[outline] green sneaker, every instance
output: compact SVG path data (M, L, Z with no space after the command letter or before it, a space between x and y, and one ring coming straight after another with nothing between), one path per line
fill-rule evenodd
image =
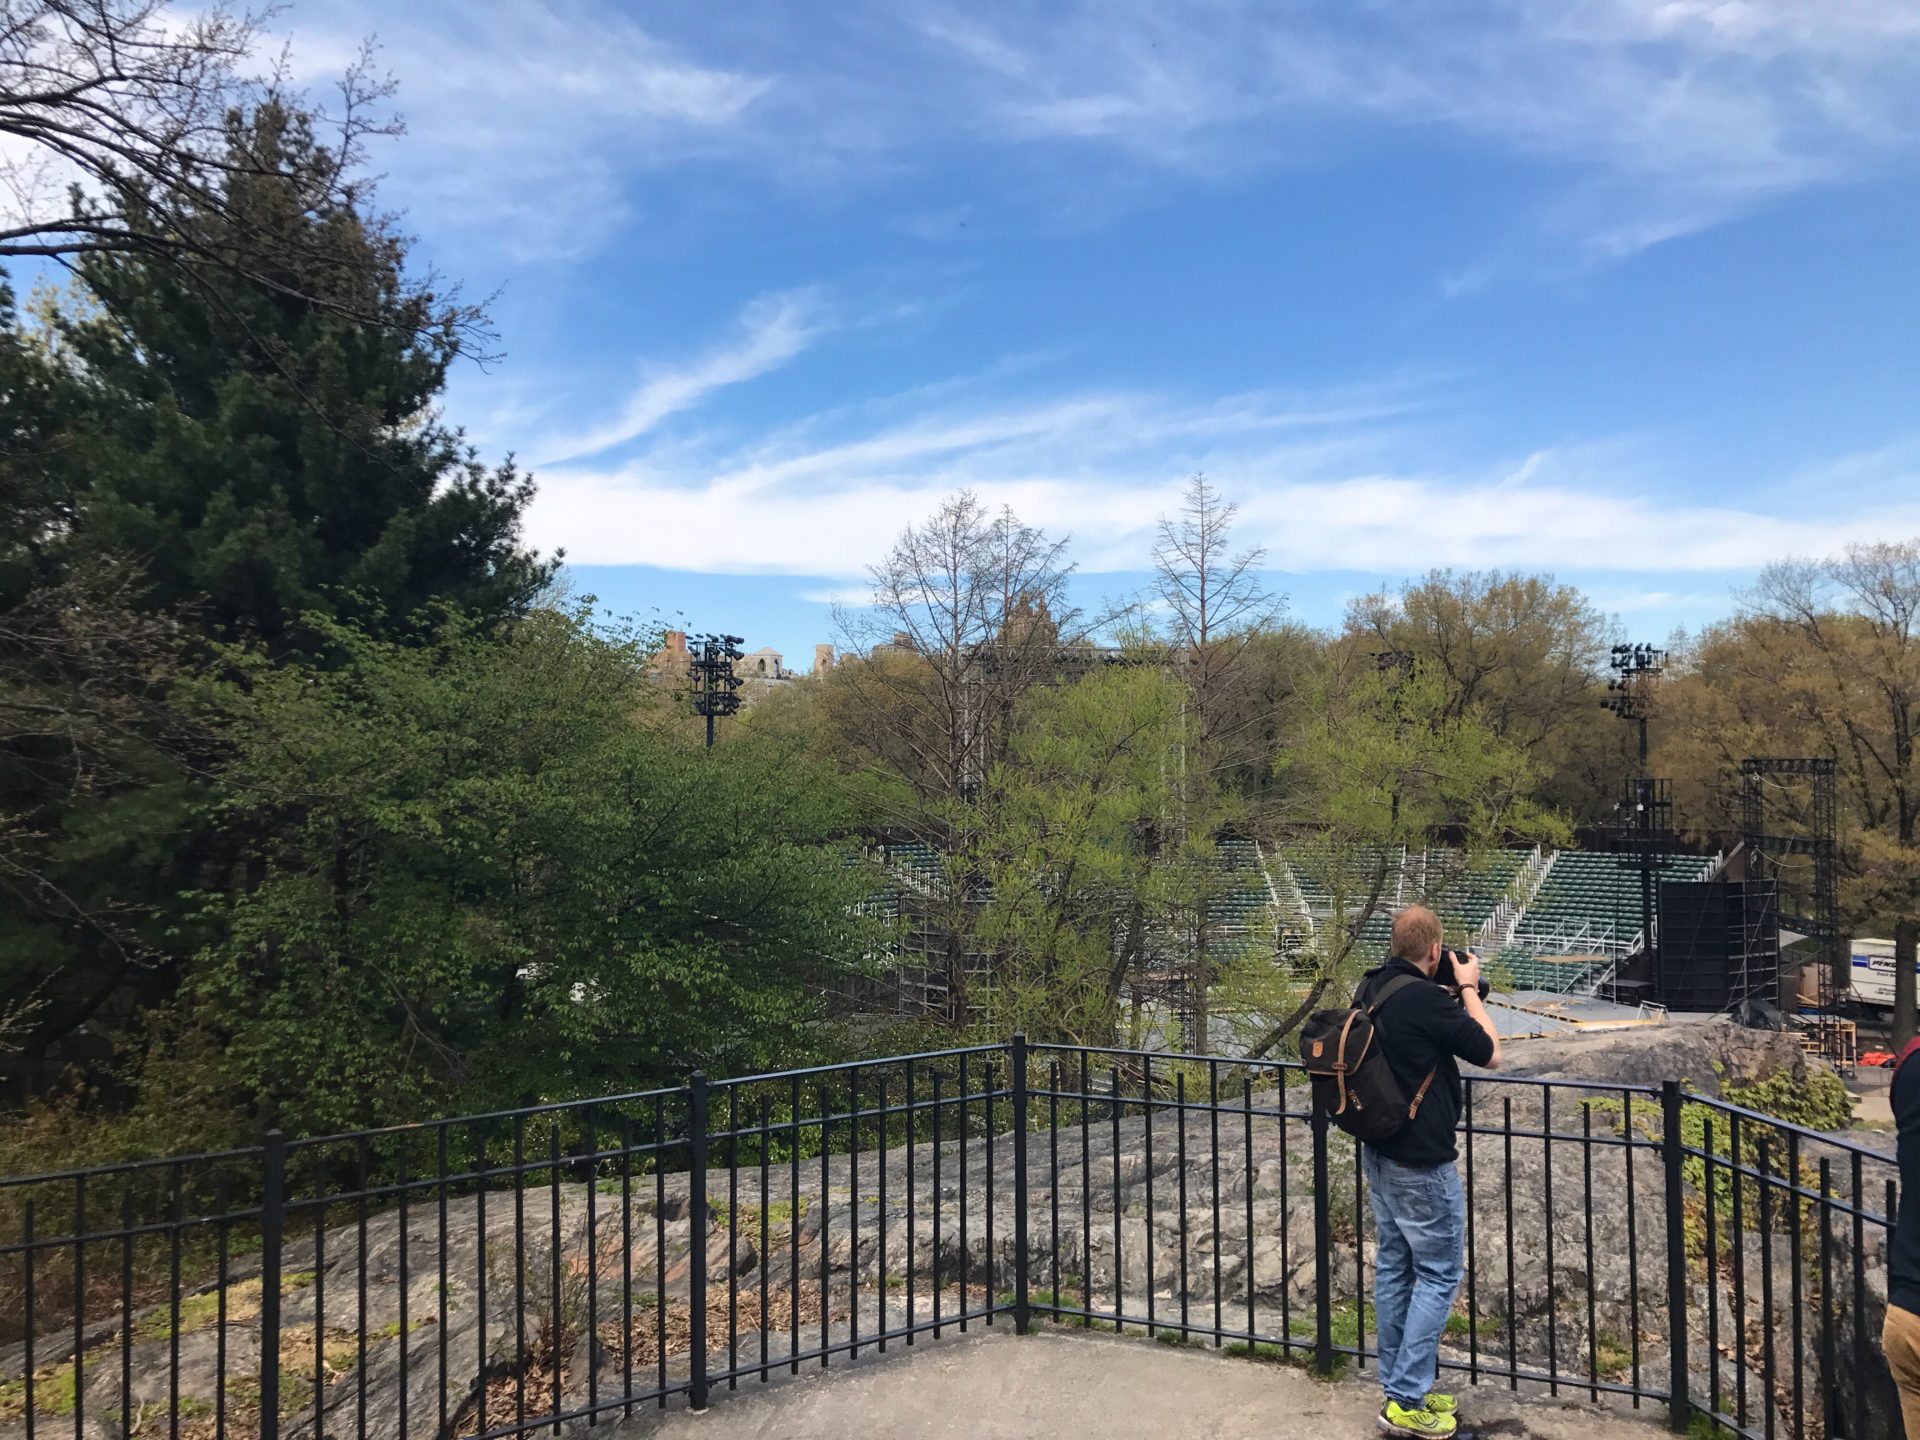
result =
M1454 1435L1457 1421L1450 1415L1438 1414L1429 1408L1409 1409L1390 1399L1384 1405L1378 1418L1379 1428L1388 1435L1413 1437L1417 1440L1443 1440Z
M1423 1403L1425 1409L1437 1415L1450 1417L1457 1415L1457 1401L1455 1396L1438 1392L1428 1392Z

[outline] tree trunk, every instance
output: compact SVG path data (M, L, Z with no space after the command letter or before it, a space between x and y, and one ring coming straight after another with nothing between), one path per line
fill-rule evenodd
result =
M1189 1045L1192 1053L1200 1055L1210 1054L1210 1020L1209 995L1211 976L1207 921L1205 911L1207 901L1202 898L1200 922L1196 928L1196 942L1189 993L1190 1025Z
M1916 950L1920 937L1920 920L1909 917L1897 921L1894 927L1894 985L1893 1046L1896 1051L1916 1034Z
M1323 974L1315 982L1295 1010L1273 1027L1251 1047L1243 1058L1250 1061L1262 1059L1281 1041L1311 1015L1331 981L1331 974Z

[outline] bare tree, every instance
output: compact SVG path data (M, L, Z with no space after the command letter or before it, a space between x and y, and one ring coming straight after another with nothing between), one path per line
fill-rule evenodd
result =
M471 353L487 338L483 309L446 301L417 308L367 305L353 248L335 245L324 226L284 225L266 232L242 215L233 198L249 177L285 180L310 219L353 211L375 233L388 228L383 218L367 215L366 143L403 128L386 107L392 84L373 73L367 49L339 81L337 100L325 108L288 92L281 66L252 70L269 12L241 10L223 0L187 16L160 0L0 0L0 257L40 257L68 265L87 255L129 255L161 260L190 272L218 272L371 323L452 330ZM326 142L300 155L293 174L286 149L249 143L248 114L274 104L300 112ZM422 298L436 290L434 276L414 282Z
M960 491L927 520L903 530L886 560L871 569L871 609L860 615L842 612L839 625L856 660L835 670L844 717L840 727L887 782L880 792L895 827L919 835L940 850L946 870L942 921L949 1002L955 1020L964 1016L966 947L980 867L972 812L991 767L1003 757L1014 712L1023 696L1058 669L1063 649L1076 641L1077 614L1066 602L1066 543L1020 522L1008 508L993 514L971 491Z
M1186 684L1190 708L1174 843L1185 859L1197 851L1201 863L1190 865L1189 929L1193 951L1188 999L1193 1019L1189 1045L1199 1054L1209 1049L1208 991L1212 982L1210 915L1218 887L1227 882L1205 861L1214 830L1223 816L1213 802L1222 794L1225 771L1246 758L1243 741L1259 734L1257 707L1245 703L1258 681L1257 669L1248 663L1248 645L1273 622L1282 604L1259 581L1265 551L1260 546L1234 552L1230 540L1239 508L1198 472L1185 484L1178 516L1160 516L1154 554L1154 590L1165 609L1164 632L1172 670Z
M1259 574L1267 552L1258 546L1235 552L1230 546L1239 508L1198 472L1186 482L1177 516L1160 515L1154 553L1154 592L1165 608L1164 627L1174 660L1193 697L1195 760L1206 765L1231 764L1244 720L1236 703L1255 678L1243 661L1249 642L1274 622L1285 601L1264 589Z
M1892 916L1895 951L1895 1043L1911 1038L1916 1030L1916 950L1920 937L1920 720L1920 541L1851 545L1838 559L1781 561L1764 571L1753 599L1755 618L1782 628L1799 661L1783 667L1767 703L1798 717L1810 733L1825 736L1835 758L1855 832L1851 839L1855 913Z

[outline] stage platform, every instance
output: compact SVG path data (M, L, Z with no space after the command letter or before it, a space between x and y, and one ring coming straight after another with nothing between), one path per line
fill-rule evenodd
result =
M1525 990L1494 993L1487 1006L1502 1040L1588 1033L1666 1024L1687 1018L1672 1016L1657 1006L1621 1004L1589 996L1571 996L1548 990Z

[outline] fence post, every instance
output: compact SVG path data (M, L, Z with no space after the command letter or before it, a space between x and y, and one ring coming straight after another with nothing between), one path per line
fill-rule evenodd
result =
M1686 1265L1683 1201L1682 1091L1677 1081L1668 1080L1662 1085L1663 1145L1668 1282L1668 1326L1670 1346L1670 1427L1677 1432L1687 1431L1692 1413L1689 1395Z
M1028 1069L1027 1042L1024 1032L1017 1032L1012 1037L1010 1059L1014 1138L1014 1316L1017 1335L1030 1333L1030 1313L1028 1233Z
M708 1406L707 1300L707 1246L708 1082L702 1071L695 1070L689 1077L689 1248L690 1370L689 1407L694 1411L704 1411ZM795 1144L798 1138L796 1113Z
M276 1128L267 1131L264 1140L265 1171L261 1210L262 1254L260 1332L260 1416L258 1424L258 1440L277 1440L281 1333L281 1297L285 1183L285 1150L283 1133Z
M1331 1326L1332 1316L1331 1285L1332 1257L1331 1217L1328 1200L1330 1192L1329 1119L1317 1106L1312 1109L1311 1128L1313 1153L1314 1208L1315 1334L1314 1369L1322 1377L1331 1376L1334 1366Z

